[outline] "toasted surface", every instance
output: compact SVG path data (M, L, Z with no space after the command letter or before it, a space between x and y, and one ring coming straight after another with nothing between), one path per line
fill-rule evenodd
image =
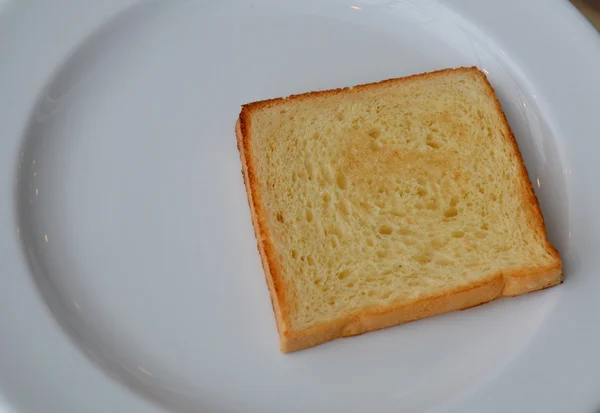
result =
M317 92L243 105L236 130L253 222L279 330L282 352L294 351L342 336L349 336L440 313L474 306L504 295L516 295L555 285L562 281L561 261L555 249L547 241L543 219L514 137L486 76L474 67L445 70L345 89Z

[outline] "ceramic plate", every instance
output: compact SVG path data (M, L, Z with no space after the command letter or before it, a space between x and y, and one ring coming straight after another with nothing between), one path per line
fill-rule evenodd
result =
M110 0L99 2L29 0L20 2L2 0L0 12L0 411L17 413L302 412L591 412L600 407L600 276L599 151L600 121L600 37L567 1L451 0L154 1ZM552 289L330 343L289 355L279 353L277 332L252 229L233 128L242 103L271 97L357 84L462 65L476 65L488 74L513 127L545 216L550 237L564 259L566 283Z

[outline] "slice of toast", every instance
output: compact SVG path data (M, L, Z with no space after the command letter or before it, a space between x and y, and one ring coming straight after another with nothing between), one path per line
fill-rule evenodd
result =
M491 85L483 73L474 67L445 70L348 88L309 93L243 105L236 129L246 188L255 232L276 318L282 352L293 352L340 337L351 336L434 315L475 306L502 296L513 296L556 285L562 281L561 261L556 250L548 243L542 214L513 135Z

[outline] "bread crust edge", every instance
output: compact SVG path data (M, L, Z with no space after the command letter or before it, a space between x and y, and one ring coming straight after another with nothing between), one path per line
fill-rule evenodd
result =
M285 352L284 344L289 324L285 307L285 297L282 293L284 286L284 281L280 274L280 269L274 255L273 246L270 241L269 232L263 212L258 190L258 184L251 159L250 141L251 137L250 130L250 118L243 110L236 124L236 132L237 144L242 166L242 173L246 188L247 198L251 213L252 222L263 269L265 276L276 321L277 329L280 337L281 351Z
M497 112L501 119L503 128L506 135L503 134L504 138L508 140L512 147L516 163L519 165L519 175L521 186L521 195L532 219L533 229L541 239L545 240L545 246L560 267L561 263L559 254L555 247L548 241L544 219L538 199L529 176L516 138L509 124L505 113L494 89L486 75L481 71L475 67L475 73L483 80L487 88L488 97L493 100Z
M287 353L309 348L339 338L353 336L433 316L478 306L492 301L503 296L513 296L551 287L562 282L563 278L561 268L545 267L534 269L517 271L509 274L498 273L481 283L473 284L435 296L412 301L390 308L364 311L324 324L300 331L292 332L282 339L282 352Z

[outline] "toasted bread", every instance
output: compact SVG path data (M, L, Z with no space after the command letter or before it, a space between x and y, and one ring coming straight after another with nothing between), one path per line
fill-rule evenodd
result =
M301 350L340 337L351 336L442 313L471 307L508 295L513 296L559 284L563 279L561 262L558 253L548 241L542 215L516 141L490 83L482 72L474 67L438 71L347 88L308 93L243 105L236 128L236 133L252 220L277 322L282 352Z

